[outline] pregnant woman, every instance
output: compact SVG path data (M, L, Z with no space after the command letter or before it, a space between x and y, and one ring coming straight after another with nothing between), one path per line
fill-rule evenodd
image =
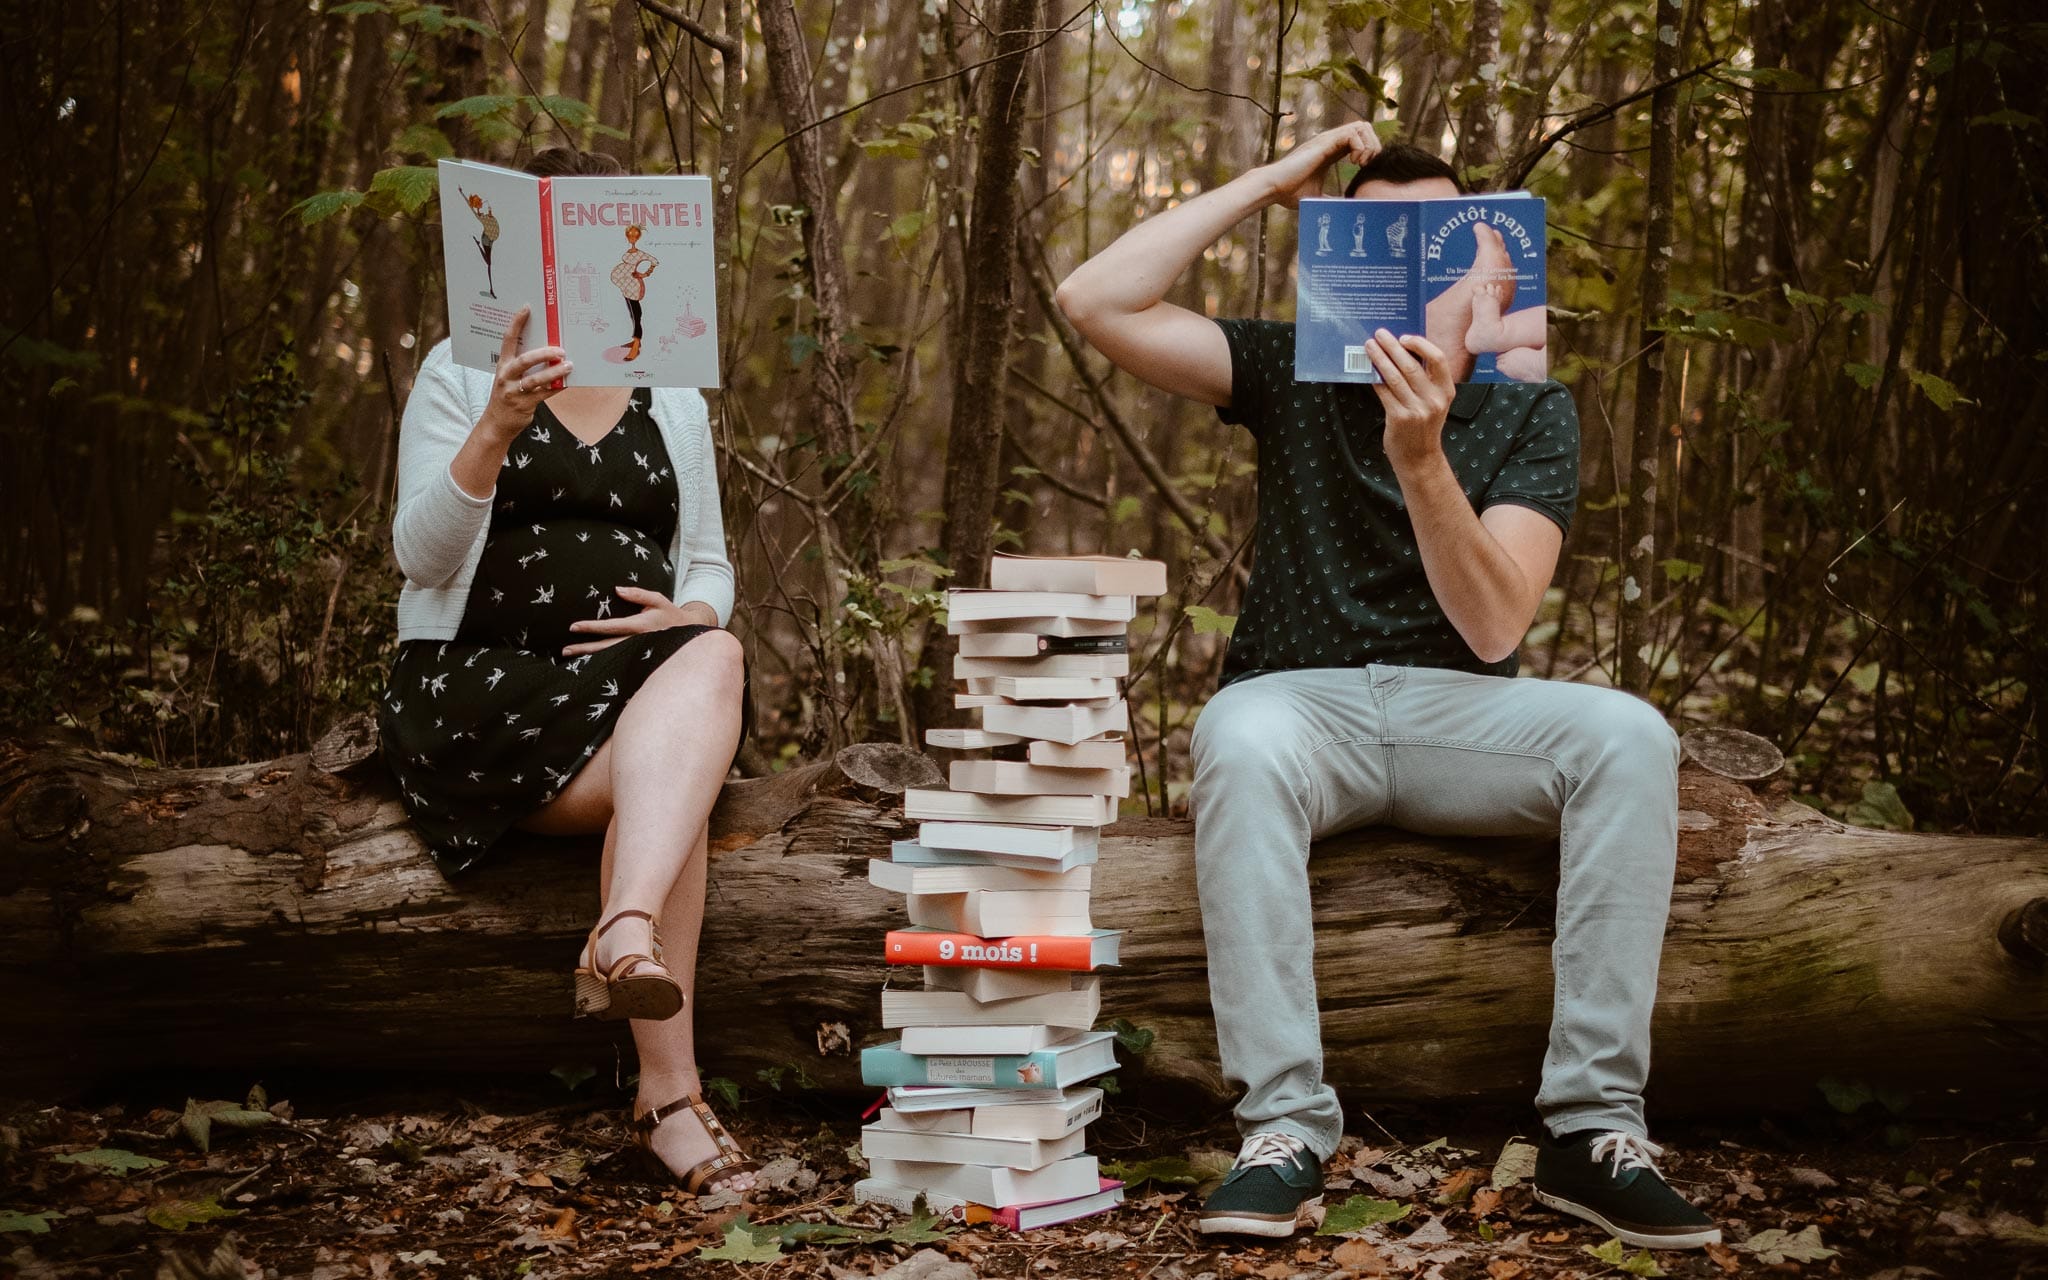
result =
M751 1188L753 1168L701 1097L689 1001L706 890L707 818L742 736L746 678L740 645L722 626L733 600L707 414L696 390L593 387L549 390L572 369L561 347L518 348L528 317L523 309L503 343L495 374L455 366L445 341L425 357L402 421L393 547L406 580L397 610L401 645L379 710L386 755L411 816L446 873L473 867L512 827L547 834L604 833L600 918L573 969L578 1014L630 1020L641 1064L633 1136L695 1192ZM536 155L531 172L607 172L602 159L551 150Z

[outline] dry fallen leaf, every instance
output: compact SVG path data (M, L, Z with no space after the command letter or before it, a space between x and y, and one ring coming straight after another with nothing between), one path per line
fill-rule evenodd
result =
M1474 1192L1488 1177L1487 1172L1477 1167L1467 1167L1452 1174L1441 1183L1434 1203L1440 1205L1455 1205L1463 1202L1472 1196Z
M1717 1243L1710 1243L1705 1246L1705 1252L1714 1264L1727 1274L1737 1274L1741 1267L1741 1259L1737 1253L1725 1245Z
M1525 1274L1527 1268L1521 1263L1512 1259L1496 1258L1488 1262L1486 1269L1489 1280L1515 1280Z
M1493 1213L1499 1208L1503 1193L1491 1187L1481 1187L1474 1192L1471 1205L1472 1211L1476 1216L1484 1217Z
M1569 1232L1560 1230L1544 1233L1535 1237L1536 1243L1553 1244L1566 1242L1569 1238Z
M1289 1263L1282 1261L1277 1261L1257 1270L1255 1274L1266 1280L1288 1280L1295 1272L1295 1268Z
M1384 1276L1388 1269L1384 1258L1377 1247L1365 1240L1356 1238L1343 1241L1330 1253L1330 1260L1338 1266L1359 1275L1372 1276Z
M559 1239L577 1239L576 1222L579 1211L571 1205L562 1209L543 1232L543 1236Z

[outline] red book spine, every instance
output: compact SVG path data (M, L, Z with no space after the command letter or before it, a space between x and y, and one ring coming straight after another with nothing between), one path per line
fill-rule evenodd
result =
M1092 956L1093 939L1083 936L1018 936L990 939L968 934L924 931L889 931L885 941L887 963L961 967L1087 971L1094 967Z
M551 179L543 176L539 181L541 251L544 282L544 304L547 345L560 346L560 316ZM565 384L559 379L553 386L558 390Z

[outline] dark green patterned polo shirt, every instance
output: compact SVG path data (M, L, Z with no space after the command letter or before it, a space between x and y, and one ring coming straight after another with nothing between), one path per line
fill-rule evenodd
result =
M1232 404L1218 411L1225 421L1244 424L1259 441L1259 477L1255 564L1224 667L1222 683L1274 670L1379 664L1439 667L1502 675L1515 674L1518 658L1482 663L1449 622L1430 589L1398 481L1383 449L1384 411L1371 385L1306 383L1294 381L1294 325L1278 321L1218 320L1232 352ZM1442 434L1446 457L1477 511L1504 502L1533 508L1567 530L1575 507L1579 470L1578 418L1570 391L1553 381L1536 384L1463 384L1458 391Z

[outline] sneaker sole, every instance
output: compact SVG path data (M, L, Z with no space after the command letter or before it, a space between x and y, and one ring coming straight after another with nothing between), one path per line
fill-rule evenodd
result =
M1321 1206L1323 1197L1317 1196L1303 1202L1293 1215L1269 1216L1242 1214L1230 1214L1204 1215L1198 1223L1202 1234L1237 1234L1276 1238L1290 1237L1301 1225L1306 1211Z
M1592 1223L1629 1245L1651 1249L1695 1249L1721 1242L1722 1236L1718 1226L1679 1234L1651 1235L1621 1227L1611 1222L1595 1210L1538 1188L1532 1188L1536 1200L1547 1207Z

